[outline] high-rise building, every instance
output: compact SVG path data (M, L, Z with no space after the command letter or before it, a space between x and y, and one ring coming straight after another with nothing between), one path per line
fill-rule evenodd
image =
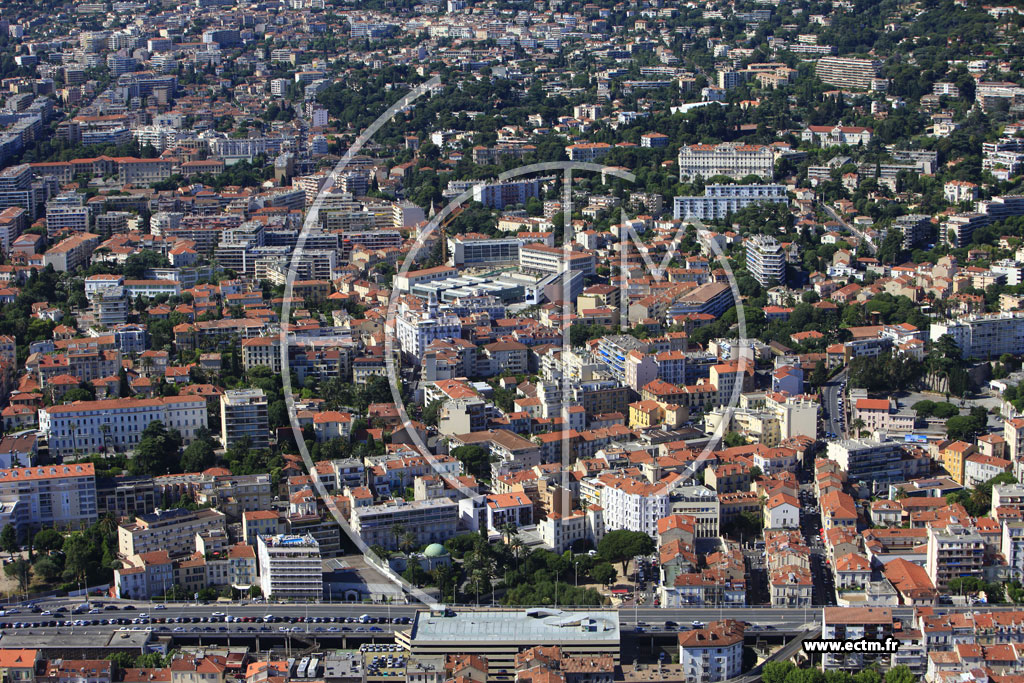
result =
M1024 313L1014 312L1008 312L984 315L971 315L957 320L931 324L930 339L937 340L944 335L950 335L959 348L964 359L975 358L981 360L999 357L1006 352L1015 355L1024 352Z
M310 535L278 535L274 536L257 536L257 553L259 574L263 595L268 598L321 601L323 597L323 572L319 543Z
M863 89L871 89L878 76L881 64L878 60L857 59L827 56L819 59L816 64L815 72L818 78L825 83L841 87Z
M260 449L269 447L269 425L267 397L261 389L228 390L220 398L222 442L225 448L229 448L243 438L248 438L250 448Z
M781 245L772 237L764 235L756 235L746 241L746 254L747 268L750 273L762 286L767 288L785 282L785 256Z
M926 567L929 577L937 588L944 589L953 578L980 577L984 573L985 538L974 529L956 524L951 524L942 529L932 527L928 528L928 537Z

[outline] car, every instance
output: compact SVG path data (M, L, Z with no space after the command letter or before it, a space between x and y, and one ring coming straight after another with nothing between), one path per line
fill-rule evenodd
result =
M135 610L136 608L132 605L128 604L121 607L122 610Z
M368 629L372 632L383 632L383 629L377 626L373 626Z
M111 605L106 605L103 609L107 611L115 611L119 609L117 605Z
M184 627L178 626L173 629L173 632L178 633L184 632L185 631Z
M693 628L702 628L704 627L704 623L698 620L694 620L694 621L690 623Z
M303 632L303 628L301 627L296 626L291 628L291 632L295 633L302 632Z
M165 604L157 604L155 607L156 610L163 610L167 609Z
M327 628L327 631L333 633L339 632L339 628L335 626L331 626Z
M49 610L46 610L41 613L42 616L51 616L52 614L53 613Z
M226 616L226 614L222 612L213 612L210 616L217 617L222 617Z
M638 626L633 630L637 633L645 633L645 629L643 627L639 626Z

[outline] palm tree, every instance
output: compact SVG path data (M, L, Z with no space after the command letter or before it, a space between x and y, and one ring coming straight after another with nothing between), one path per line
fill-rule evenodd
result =
M398 523L391 526L391 530L395 543L395 547L399 547L402 536L406 533L406 529L403 524Z
M414 533L408 531L402 534L398 542L399 547L403 552L407 552L416 545L416 537Z
M500 526L500 532L505 540L506 545L510 545L512 538L517 536L518 532L518 528L516 524L512 522L506 522Z
M519 569L519 561L525 553L526 547L525 543L517 534L512 540L510 547L512 554L516 561L516 568Z
M867 425L862 419L858 417L851 422L851 426L853 429L855 434L860 435L862 429Z

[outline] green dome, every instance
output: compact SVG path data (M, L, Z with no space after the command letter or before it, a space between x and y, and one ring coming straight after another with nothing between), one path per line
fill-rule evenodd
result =
M441 544L433 543L428 545L424 551L424 555L429 558L434 558L441 557L447 554L446 549Z

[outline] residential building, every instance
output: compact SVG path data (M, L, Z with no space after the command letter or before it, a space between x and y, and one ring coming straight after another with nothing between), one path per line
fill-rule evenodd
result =
M945 589L952 578L982 577L983 573L986 540L974 529L957 524L950 524L944 529L929 527L928 532L927 559L926 567L929 577L937 588Z
M751 205L761 203L775 203L784 204L788 202L788 196L785 187L781 185L710 185L705 187L704 196L678 196L674 198L673 210L675 219L723 220L730 214Z
M19 532L46 527L81 529L88 526L97 520L95 469L92 462L19 468L0 469L0 500L15 504L9 520Z
M885 642L893 636L893 617L891 608L879 607L824 607L821 638L826 640L843 641L878 641ZM879 654L853 653L825 653L822 657L822 669L830 670L862 671L878 659L887 664L887 659L891 653Z
M138 445L142 433L150 423L160 420L168 430L178 430L186 446L194 440L199 429L207 427L207 404L205 398L193 396L171 396L151 399L109 399L94 401L82 401L70 404L45 407L39 410L39 430L47 436L51 455L62 457L82 453L95 453L110 447L120 450L131 449Z
M162 550L167 552L172 558L191 555L196 549L196 536L207 531L226 533L227 517L221 512L214 509L202 509L195 511L190 511L183 508L174 508L137 516L133 522L125 522L118 525L118 552L121 557L128 557Z
M703 628L698 628L678 633L679 663L685 680L713 682L727 680L740 676L743 665L744 627L741 622L729 621L712 622Z
M816 76L825 83L844 88L854 88L864 90L873 89L882 64L877 60L872 60L826 56L819 59L815 66Z
M385 503L358 507L352 510L351 520L352 528L369 545L378 545L390 550L397 549L402 539L396 537L394 530L400 528L404 534L411 534L415 546L422 546L431 543L441 543L455 535L459 518L459 505L447 497L433 499L408 502L399 499Z
M697 176L707 179L719 175L725 175L738 180L750 175L755 175L769 181L773 177L775 156L773 150L768 146L737 143L721 143L716 145L702 144L683 146L678 156L680 182L684 182Z
M323 598L323 571L319 543L310 535L257 536L257 557L260 586L265 597L281 600L296 600L320 602Z
M269 449L269 422L267 398L261 389L227 390L220 398L221 432L222 443L225 448L229 448L246 438L250 449Z
M746 240L746 261L748 270L761 286L768 288L787 282L785 268L786 263L785 254L779 242L768 235L757 235Z

